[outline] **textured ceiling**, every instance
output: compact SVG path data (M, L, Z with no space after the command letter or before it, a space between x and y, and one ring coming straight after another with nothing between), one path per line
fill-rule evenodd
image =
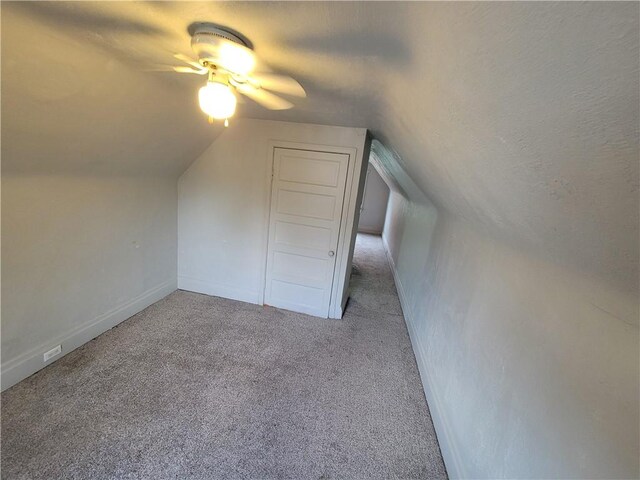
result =
M290 112L266 112L249 101L240 108L239 116L365 127L399 154L399 163L420 190L445 211L468 220L490 234L578 270L592 273L637 291L638 260L639 16L639 3L517 3L295 3L247 3L27 2L16 4L2 2L2 156L4 172L180 174L221 131L208 125L195 104L200 77L144 71L158 63L172 63L172 52L190 53L187 26L194 21L210 21L234 28L250 38L258 55L274 69L297 77L309 94Z

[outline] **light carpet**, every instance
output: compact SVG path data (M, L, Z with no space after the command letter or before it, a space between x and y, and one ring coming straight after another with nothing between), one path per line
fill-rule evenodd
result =
M181 291L175 292L2 394L2 477L6 479L211 479L224 478L257 479L286 478L296 479L447 478L394 284L379 237L359 234L355 253L351 297L343 320L325 320L277 309Z

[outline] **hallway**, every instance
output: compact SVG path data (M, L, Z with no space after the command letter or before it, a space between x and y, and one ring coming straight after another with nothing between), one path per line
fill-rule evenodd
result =
M281 310L180 291L174 293L2 394L2 478L157 478L315 478L447 478L397 296L380 237L360 234L357 239L351 297L343 321L326 320Z

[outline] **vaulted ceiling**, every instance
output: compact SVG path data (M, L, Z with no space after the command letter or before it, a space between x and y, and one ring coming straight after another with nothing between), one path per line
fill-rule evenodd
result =
M639 3L533 3L195 2L2 2L2 173L23 174L179 175L222 131L207 124L195 101L202 77L148 71L158 64L171 64L173 52L190 53L187 25L195 21L210 21L236 29L251 39L259 56L274 69L297 78L309 95L291 111L268 112L248 101L240 107L239 116L370 128L378 139L397 152L397 164L442 211L462 218L502 240L516 244L575 269L607 278L626 288L638 289L639 91Z

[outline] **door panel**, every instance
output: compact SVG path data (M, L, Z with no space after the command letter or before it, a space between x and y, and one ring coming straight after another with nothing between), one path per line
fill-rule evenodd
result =
M330 250L331 242L331 229L308 225L301 225L293 223L279 221L276 223L275 240L276 243L292 246L301 245L313 249Z
M265 304L323 317L328 317L331 292L349 159L347 154L275 148L274 158L269 235L265 290Z
M289 156L284 156L281 160L281 173L280 180L315 185L320 185L333 187L337 186L340 172L340 162L334 162Z
M273 280L271 286L273 303L282 308L309 314L320 313L317 308L324 302L325 293L322 288L317 288L279 280Z
M325 261L322 259L291 253L275 252L274 257L274 274L291 278L299 278L303 283L306 279L314 282L323 280L324 273Z
M277 213L281 214L285 214L330 220L333 218L336 204L334 195L320 195L309 192L301 192L281 189L279 192L279 197Z

